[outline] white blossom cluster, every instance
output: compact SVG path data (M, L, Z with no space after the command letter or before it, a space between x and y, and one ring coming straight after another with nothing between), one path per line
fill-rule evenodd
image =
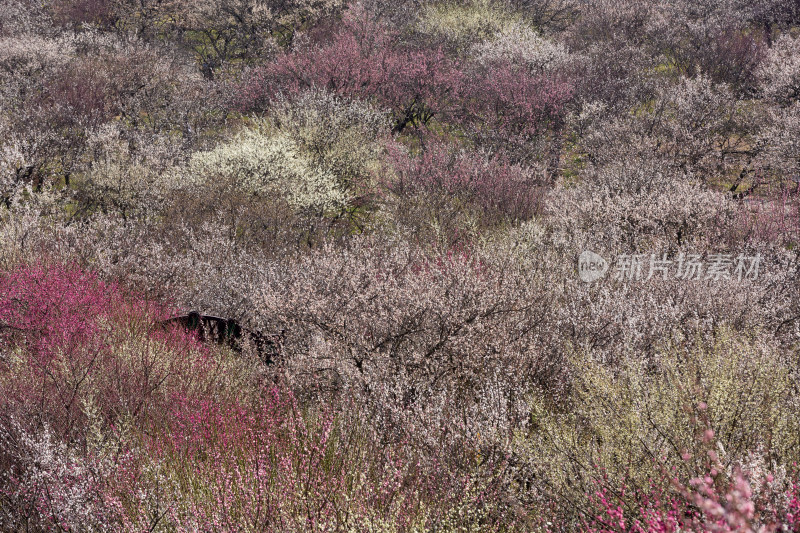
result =
M229 182L242 191L258 196L279 195L298 208L333 210L345 205L347 201L347 194L339 185L334 175L314 165L295 142L286 134L269 135L252 129L246 129L230 142L221 145L210 151L194 154L184 169L179 170L180 187L203 187L212 182Z
M572 58L566 46L543 37L532 28L524 24L513 24L507 26L491 39L477 43L472 47L471 52L479 62L486 63L505 61L524 66L533 73L540 74L556 71L566 66Z
M766 57L759 67L758 74L765 96L785 105L797 100L800 95L800 39L796 38L791 35L787 34L780 37L769 50Z

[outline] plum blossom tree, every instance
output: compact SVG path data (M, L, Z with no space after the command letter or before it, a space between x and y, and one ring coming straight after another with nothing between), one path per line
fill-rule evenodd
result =
M800 95L800 64L797 53L799 45L798 40L787 34L780 37L770 48L764 60L759 67L757 73L765 96L782 105L789 105L797 100Z
M399 34L372 17L368 11L354 6L345 13L341 29L334 34L329 42L300 44L280 55L271 63L252 71L240 91L240 107L244 110L262 109L281 92L296 93L312 87L328 90L343 96L373 99L377 105L390 109L394 115L396 132L402 132L407 126L427 123L435 115L446 109L447 99L459 85L460 73L440 49L420 50L404 46L399 39Z
M561 151L561 137L568 109L573 93L573 83L565 77L531 73L505 60L494 64L478 68L474 82L464 87L464 96L461 101L461 112L455 120L470 131L476 140L494 150L498 150L502 145L509 145L509 154L519 161L530 162L535 161L546 162L552 175L556 175Z
M463 209L471 205L477 209L485 225L503 221L514 221L527 220L539 212L541 206L543 182L534 170L512 162L501 153L488 158L486 154L463 151L455 153L442 142L426 143L424 152L417 157L412 157L404 151L392 147L390 154L390 176L385 185L391 193L403 199L403 204L415 196L431 198L441 196L456 202Z

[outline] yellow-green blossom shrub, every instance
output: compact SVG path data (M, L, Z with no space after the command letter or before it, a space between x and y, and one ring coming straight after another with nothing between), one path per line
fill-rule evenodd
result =
M715 452L729 473L736 467L746 468L758 458L765 471L777 471L797 460L800 455L800 407L792 361L757 337L734 336L727 329L720 329L712 346L684 341L663 348L651 361L631 356L612 369L596 361L587 353L576 354L573 364L574 381L567 407L550 405L538 394L532 401L531 420L527 431L517 433L518 452L540 487L546 487L547 497L565 504L594 493L598 485L615 487L626 486L646 491L652 482L665 482L661 467L684 482L704 471L710 449Z
M221 145L212 150L194 154L182 172L185 186L202 188L216 182L228 182L241 191L257 196L280 196L299 209L334 210L343 207L348 201L347 192L332 173L316 166L289 135L281 133L270 133L254 128L248 128L239 133L232 141Z
M181 170L186 185L206 185L228 183L236 190L259 197L274 196L282 198L297 209L337 213L370 191L372 177L379 166L384 150L381 141L390 129L387 113L374 109L364 102L347 100L322 90L312 90L292 99L281 99L275 103L268 118L256 120L252 126L241 131L234 139L211 150L194 154L186 167Z
M339 183L354 194L362 194L370 188L372 177L378 169L385 150L382 142L391 129L389 113L375 108L360 100L349 100L320 89L312 89L292 99L280 99L270 113L270 124L277 131L290 137L318 167L334 175Z
M459 43L468 40L487 39L502 31L508 24L516 22L519 17L508 11L499 3L488 0L472 0L465 2L454 2L450 1L425 4L418 23L418 31L424 34L436 36L451 42Z

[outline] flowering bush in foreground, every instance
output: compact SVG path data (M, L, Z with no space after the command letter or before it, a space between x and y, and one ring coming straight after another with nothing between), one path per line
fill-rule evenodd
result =
M80 428L85 421L84 402L93 401L102 409L105 422L112 423L123 416L144 417L157 413L155 401L162 389L174 387L188 391L211 370L211 362L205 348L180 331L152 331L153 323L169 314L168 309L127 296L119 285L101 281L94 276L72 267L28 265L0 275L0 333L7 348L3 360L3 402L7 413L34 417L37 424L48 424L65 438L82 440Z
M126 295L121 287L74 268L60 266L22 265L0 275L0 333L4 348L0 358L0 385L2 410L0 462L4 465L2 519L18 514L21 519L33 519L32 513L56 523L75 523L85 501L104 502L98 491L108 482L109 456L89 453L94 446L109 445L107 439L122 432L145 428L163 418L170 393L196 394L207 382L215 367L206 349L180 331L153 331L153 322L166 316L168 310Z
M719 446L713 430L706 428L699 440L708 445L705 470L684 484L675 475L662 468L660 475L662 483L666 481L666 490L654 483L646 490L630 489L624 482L618 487L609 487L607 476L602 476L597 483L598 488L588 499L592 507L591 516L583 521L583 530L594 532L657 532L700 531L720 533L759 533L800 530L800 482L795 469L791 478L787 476L779 480L772 474L756 468L744 473L741 467L725 467L715 448ZM704 402L698 405L698 411L702 413L708 408ZM687 462L693 457L685 451L682 458Z
M628 532L642 533L647 532L670 533L684 531L699 531L721 533L762 533L778 531L800 531L800 521L797 514L800 494L800 485L795 481L785 492L775 491L768 493L767 497L777 497L782 505L777 511L770 502L756 496L752 489L752 482L744 477L741 471L737 471L732 479L721 480L720 470L715 467L706 475L693 478L687 486L673 479L673 491L668 492L654 488L648 492L636 493L633 497L639 506L627 507L624 502L628 489L624 485L616 490L601 487L587 499L595 506L595 515L583 522L582 530L593 533ZM769 474L763 482L765 487L775 479Z
M786 473L798 456L795 394L792 390L792 369L773 348L730 337L722 330L709 348L700 342L680 353L666 348L646 362L631 361L618 365L619 371L612 375L599 364L587 362L575 374L572 399L563 414L559 408L534 408L535 423L520 440L519 454L542 481L555 506L562 506L560 513L599 531L637 531L655 527L655 531L676 531L679 526L695 531L745 531L778 521L794 520L785 493L792 490L793 481Z
M23 265L0 275L0 324L5 348L0 364L3 415L0 419L0 526L7 530L28 527L44 530L121 531L271 530L288 531L327 531L360 530L403 531L474 526L483 531L494 530L489 516L505 512L495 504L493 477L451 472L436 466L403 441L380 446L381 435L355 403L301 406L287 388L260 380L256 362L235 358L232 353L203 346L186 333L153 327L153 322L164 316L164 309L132 297L119 286L71 267Z
M480 521L489 516L492 509L480 503L494 494L493 488L467 475L444 484L440 470L427 467L407 451L403 443L376 447L372 430L358 414L326 408L310 410L301 408L291 394L273 386L264 390L256 407L237 403L217 404L211 401L189 402L178 399L172 412L175 419L171 432L147 445L159 478L164 480L166 500L173 503L165 509L165 519L183 531L206 530L346 531L351 530L401 531L428 530L438 526L447 529ZM127 519L141 523L153 501L128 500ZM458 516L460 510L469 510L473 516ZM149 479L148 487L157 487L157 479ZM495 529L487 523L483 530Z

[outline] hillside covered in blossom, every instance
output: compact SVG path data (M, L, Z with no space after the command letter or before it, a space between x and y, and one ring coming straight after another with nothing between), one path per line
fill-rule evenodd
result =
M0 532L460 532L800 532L800 1L790 0L0 0Z

